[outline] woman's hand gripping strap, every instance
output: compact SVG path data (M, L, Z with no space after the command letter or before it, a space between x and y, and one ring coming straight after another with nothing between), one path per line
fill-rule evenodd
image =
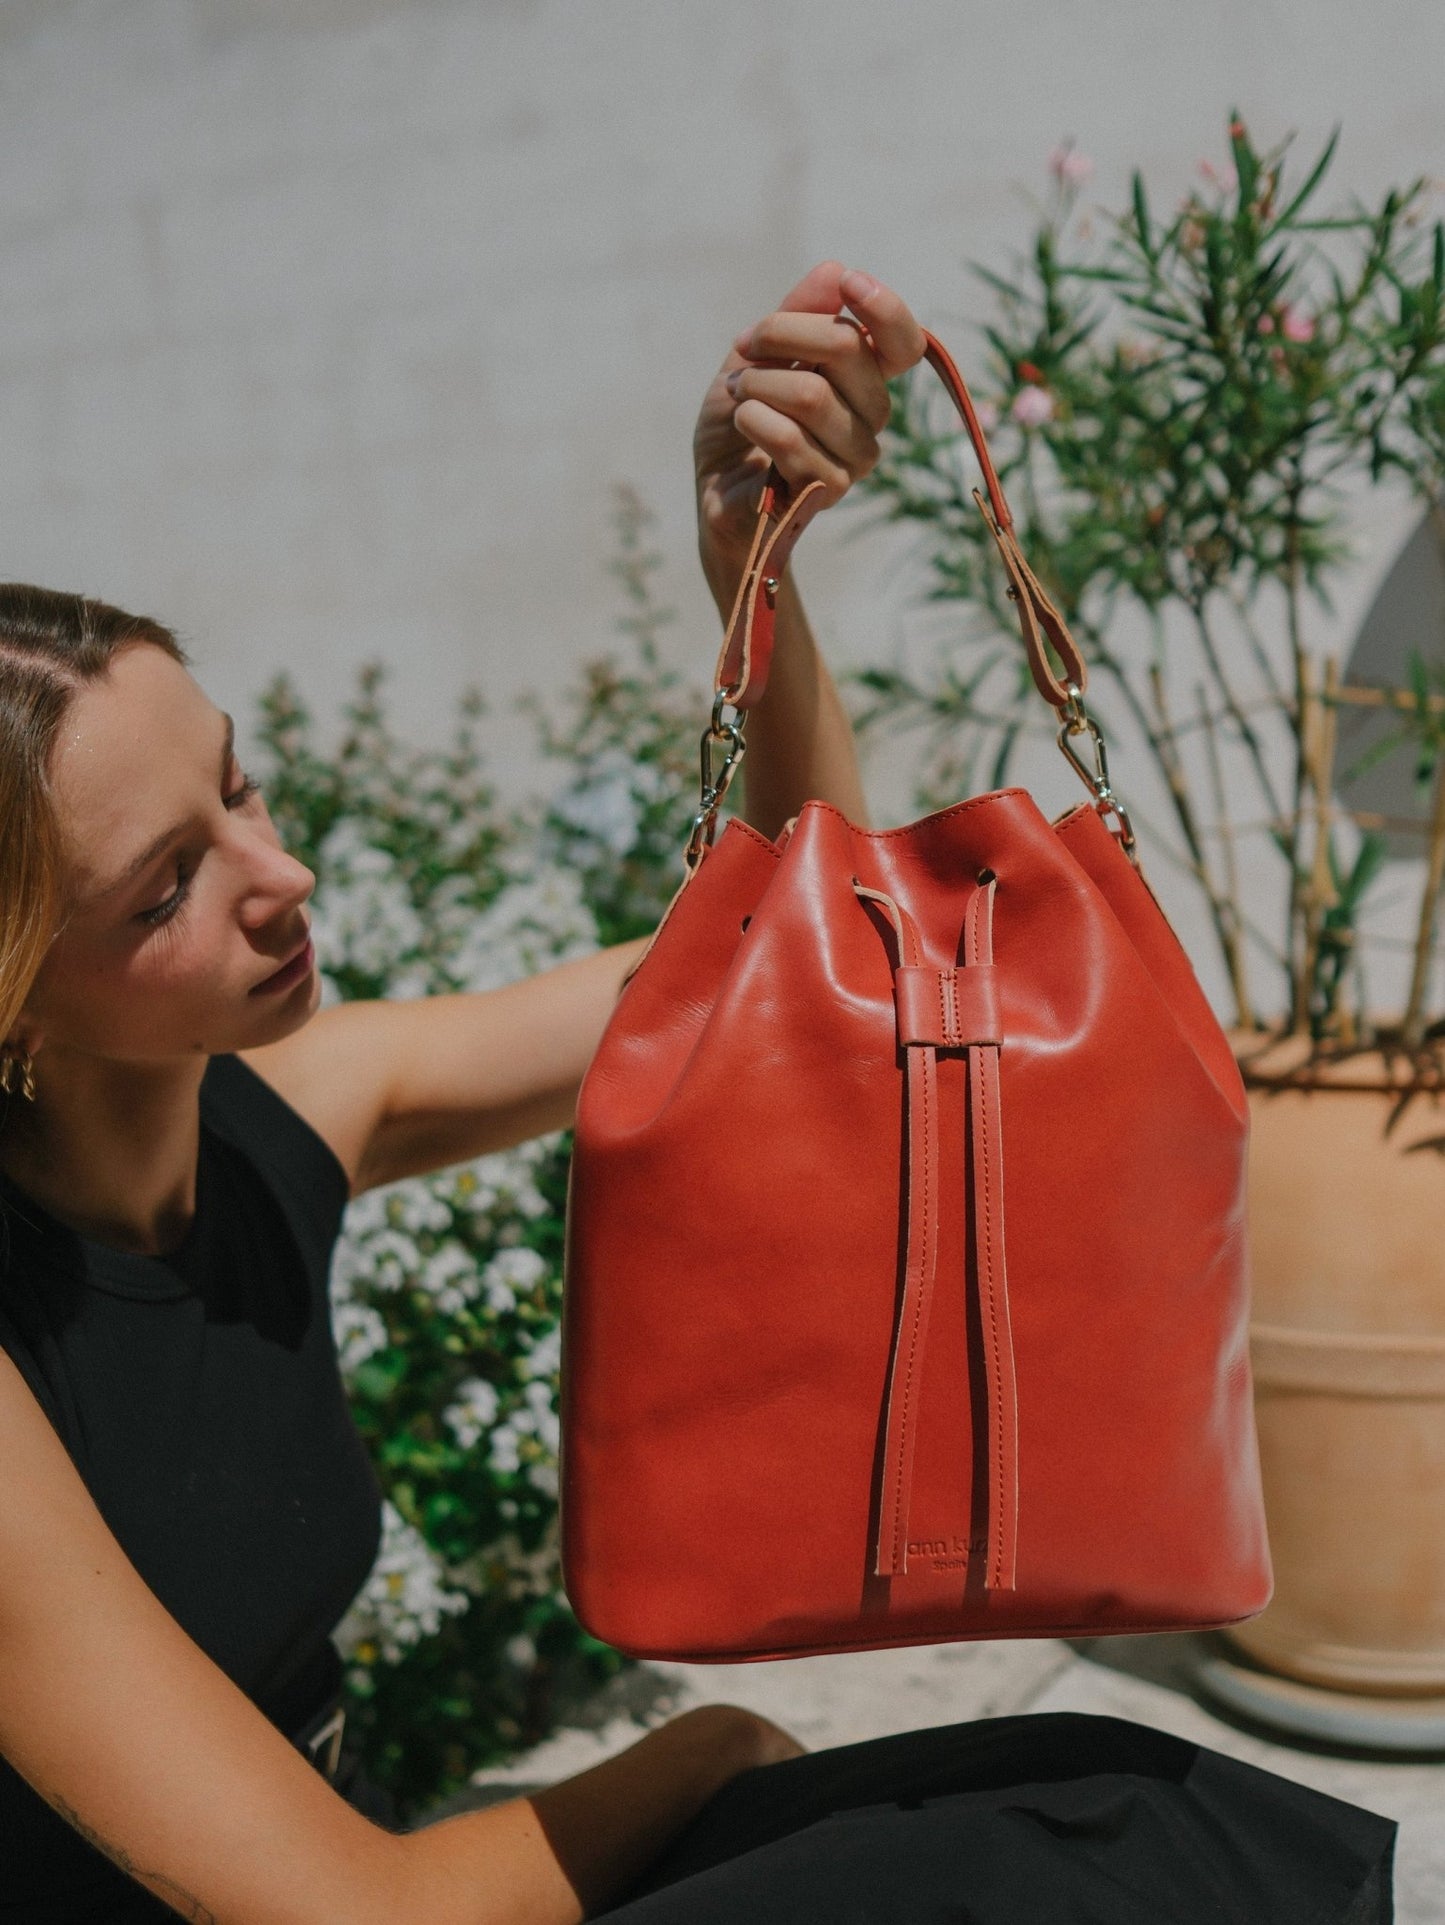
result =
M764 484L754 539L725 632L715 674L715 689L740 711L755 706L765 692L772 654L776 597L792 551L806 526L824 505L825 485L816 480L795 493L774 468ZM1065 712L1087 687L1087 666L1063 618L1026 563L1013 532L1013 521L973 400L951 356L935 336L925 333L926 357L957 408L978 460L987 492L975 491L975 498L998 547L1018 609L1023 640L1036 686L1055 709ZM1049 649L1062 667L1062 678L1055 670Z
M1059 716L1059 745L1088 786L1101 815L1115 820L1122 848L1137 865L1137 848L1128 815L1109 784L1102 737L1083 704L1088 678L1086 662L1063 617L1028 564L1014 532L1014 523L972 397L952 358L937 338L925 332L926 358L957 408L978 460L985 487L973 494L999 554L1018 613L1022 639L1035 686ZM756 531L727 627L714 676L717 700L735 708L738 724L765 693L772 656L776 599L788 561L803 530L824 505L825 485L816 480L794 494L775 468L763 487ZM706 834L695 829L687 854L690 873L711 837L712 810ZM1077 744L1085 737L1093 752L1093 769L1083 760ZM716 703L713 739L720 739Z

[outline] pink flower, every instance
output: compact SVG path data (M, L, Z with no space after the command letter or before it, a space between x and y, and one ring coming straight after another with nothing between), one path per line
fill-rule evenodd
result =
M1265 312L1260 317L1258 323L1258 330L1261 334L1269 335L1274 333L1276 325L1275 316L1269 312Z
M1287 304L1281 311L1280 320L1281 331L1285 339L1293 343L1306 343L1312 340L1315 334L1315 320L1292 304Z
M1091 158L1077 151L1071 142L1063 142L1052 151L1048 159L1049 170L1064 188L1074 190L1082 188L1092 179L1096 166Z
M985 434L991 433L997 428L999 421L999 411L995 402L985 399L975 402L975 410L980 426Z
M1231 163L1218 164L1203 158L1198 164L1198 174L1226 196L1232 194L1237 190L1238 180L1236 169Z
M1038 427L1053 419L1055 412L1055 404L1051 395L1041 387L1029 386L1022 389L1013 400L1010 412L1015 422L1026 429Z

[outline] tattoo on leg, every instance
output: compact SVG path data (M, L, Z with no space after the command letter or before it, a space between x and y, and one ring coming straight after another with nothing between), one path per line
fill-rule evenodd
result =
M124 1849L109 1842L90 1826L73 1807L57 1794L46 1792L47 1801L79 1834L84 1840L111 1860L117 1867L134 1880L148 1884L162 1900L192 1925L218 1925L214 1912L173 1880L159 1872L141 1869Z

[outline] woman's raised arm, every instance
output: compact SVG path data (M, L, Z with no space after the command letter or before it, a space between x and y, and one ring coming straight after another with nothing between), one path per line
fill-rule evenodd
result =
M826 503L836 503L879 460L879 435L891 416L887 381L916 363L925 351L922 329L900 297L865 273L830 262L818 265L786 295L777 310L740 334L704 398L694 438L700 559L715 600L726 621L754 534L761 481L771 463L795 489L821 480ZM810 799L828 800L859 825L868 821L852 729L789 573L778 595L773 659L766 694L748 718L747 759L742 770L743 818L771 838Z
M323 1013L299 1033L249 1055L248 1060L332 1145L358 1190L462 1160L572 1123L578 1090L625 979L645 945L638 941L553 969L502 990L397 1003L353 1003ZM886 381L921 358L923 331L899 297L867 275L826 262L812 270L771 314L740 335L706 392L694 438L700 555L712 592L726 617L752 540L762 479L773 462L794 486L820 479L833 502L875 464L889 409ZM773 664L767 692L749 716L743 818L771 837L810 799L828 800L859 822L867 821L851 726L789 577L778 600Z

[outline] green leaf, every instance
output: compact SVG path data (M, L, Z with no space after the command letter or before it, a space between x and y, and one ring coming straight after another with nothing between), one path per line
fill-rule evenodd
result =
M1259 179L1259 161L1244 125L1236 111L1231 116L1230 144L1238 181L1238 207L1242 214L1254 201Z
M1272 231L1289 226L1313 196L1332 163L1339 141L1341 130L1338 124L1332 132L1325 146L1303 184L1295 193L1284 209L1277 214L1271 224Z
M1141 249L1151 264L1156 257L1145 187L1142 173L1136 169L1132 176L1131 188L1136 238Z

